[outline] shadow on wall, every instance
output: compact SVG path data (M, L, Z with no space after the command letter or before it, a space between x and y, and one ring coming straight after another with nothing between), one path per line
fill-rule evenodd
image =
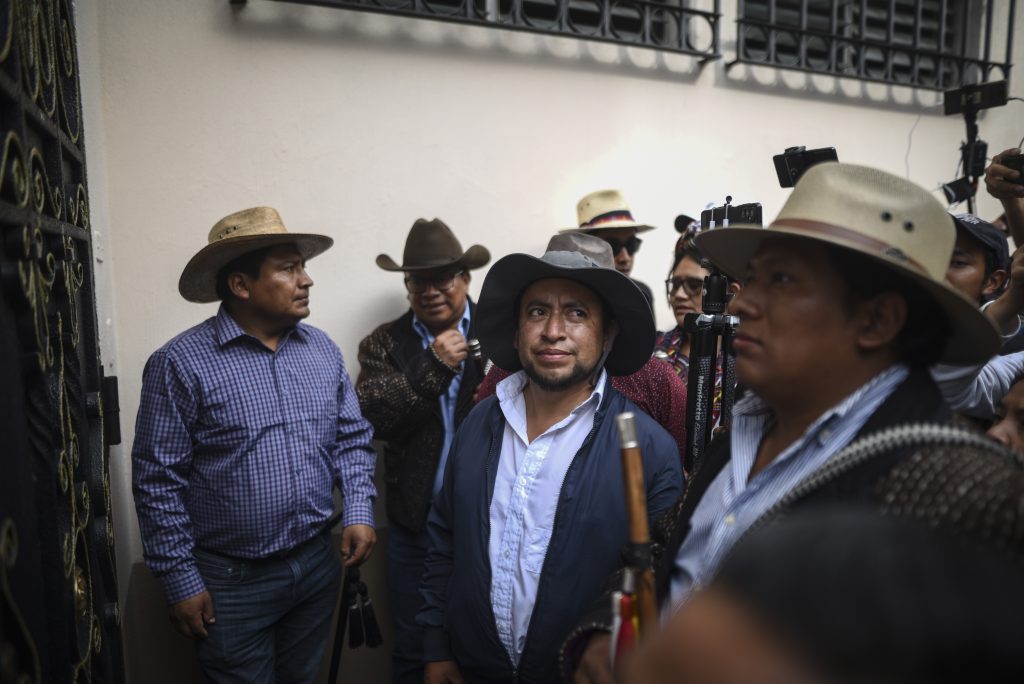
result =
M199 666L192 643L175 631L169 622L163 592L159 582L142 563L133 564L129 580L122 625L127 683L132 684L178 684L201 681ZM350 651L346 644L341 656L339 674L336 684L363 684L389 681L391 676L390 648L393 638L385 571L388 529L379 526L377 546L371 558L361 569L362 580L367 583L370 597L379 621L384 641L380 647L371 650L364 646ZM334 637L332 628L317 684L327 684L331 645ZM340 532L334 535L336 549L340 544Z
M333 45L347 49L381 50L388 53L421 56L426 52L440 57L471 58L476 62L488 61L503 65L529 63L535 66L539 62L550 66L685 83L695 82L701 72L700 58L642 47L623 46L579 39L575 37L545 35L480 26L469 26L438 21L281 3L251 2L245 5L229 6L225 1L219 29L226 38L262 39L274 42Z
M482 26L470 26L439 21L282 3L252 2L245 5L224 5L220 29L224 35L289 43L313 43L420 56L427 53L443 57L484 60L503 65L526 63L687 84L695 83L703 71L699 57L651 49L592 41L570 36L553 36ZM736 43L727 15L719 21L720 58L709 62L716 87L809 100L940 115L941 93L918 89L756 65L735 63Z

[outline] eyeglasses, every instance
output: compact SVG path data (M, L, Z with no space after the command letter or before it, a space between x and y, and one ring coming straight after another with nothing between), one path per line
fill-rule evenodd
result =
M410 275L405 278L405 284L408 291L412 293L419 294L425 292L431 284L437 290L442 292L450 290L454 285L457 278L462 275L466 271L460 270L451 273L443 274L430 277L422 277Z
M627 252L630 256L634 255L639 249L642 243L640 238L634 236L625 240L621 240L614 238L603 238L611 247L613 255L616 255L621 249L625 248Z
M695 277L678 279L678 278L671 277L665 280L666 292L667 296L671 297L678 288L682 287L686 295L690 297L701 295L703 291L704 279Z

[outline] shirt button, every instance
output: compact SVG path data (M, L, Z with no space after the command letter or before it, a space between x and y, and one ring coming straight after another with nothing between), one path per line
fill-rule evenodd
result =
M730 525L731 526L735 524L736 520L734 514L730 514L725 517L724 522L726 525Z
M820 435L820 439L823 441L829 439L831 436L831 430L830 430L826 428L821 431Z
M504 553L505 558L509 558L511 555L511 551L507 549L506 549Z

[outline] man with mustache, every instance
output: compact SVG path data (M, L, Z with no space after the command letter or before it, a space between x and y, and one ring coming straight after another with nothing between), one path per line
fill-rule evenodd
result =
M453 232L441 219L417 219L408 233L401 265L385 254L377 256L377 265L384 270L402 273L410 309L397 319L380 325L359 344L359 358L361 369L355 386L363 413L375 428L375 437L383 442L387 517L388 586L395 637L392 653L392 684L419 684L423 681L422 630L414 622L420 605L418 587L428 546L425 523L432 498L440 488L445 461L456 430L473 406L473 393L482 378L477 366L468 356L468 338L473 338L475 305L468 295L470 271L485 266L491 257L486 247L475 244L464 250Z
M607 376L632 374L646 362L654 349L654 319L640 290L624 275L600 264L607 259L607 245L593 236L570 233L554 236L541 259L514 253L494 263L485 280L476 314L480 342L496 366L514 373L498 384L496 395L483 400L463 422L452 445L441 491L435 498L426 526L431 542L421 587L425 604L417 619L425 629L426 683L523 681L540 684L558 682L557 648L579 615L599 593L602 579L618 565L620 552L627 539L625 500L615 415L631 410L636 416L650 519L668 508L681 490L681 471L676 444L667 432L612 387Z

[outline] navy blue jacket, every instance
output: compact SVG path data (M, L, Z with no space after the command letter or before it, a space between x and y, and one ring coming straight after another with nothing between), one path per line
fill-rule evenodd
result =
M557 506L552 534L539 582L537 598L519 666L515 669L499 638L490 600L491 568L489 557L490 507L506 421L494 396L487 398L474 409L459 428L450 451L441 492L436 496L426 524L431 543L420 591L425 603L416 620L426 628L425 660L456 660L467 682L520 682L534 684L560 681L557 660L559 646L580 617L600 593L605 578L620 565L621 550L627 541L625 500L618 435L614 417L625 410L635 412L644 468L649 519L670 508L682 491L682 477L677 444L664 429L608 384L594 419L594 425L568 469Z

